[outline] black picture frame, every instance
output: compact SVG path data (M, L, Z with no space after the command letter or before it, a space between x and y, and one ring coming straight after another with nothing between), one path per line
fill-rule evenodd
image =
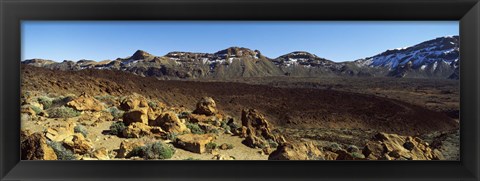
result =
M1 43L0 54L0 179L5 180L433 180L455 180L470 181L479 180L479 131L479 100L480 86L479 82L480 58L480 4L478 0L176 0L114 0L0 0L0 39ZM20 26L21 20L290 20L446 20L460 20L461 58L460 70L461 102L461 161L456 161L21 161L19 147L20 113L20 59L21 53Z

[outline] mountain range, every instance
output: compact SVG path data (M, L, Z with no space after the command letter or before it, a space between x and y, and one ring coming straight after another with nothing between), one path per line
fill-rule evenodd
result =
M30 59L20 62L24 64L58 70L65 70L102 69L126 71L141 76L156 77L162 79L191 79L208 78L225 79L243 77L288 76L314 77L319 76L347 76L370 77L387 77L434 78L459 79L459 36L446 36L423 42L413 46L385 51L379 54L369 57L347 62L335 62L304 51L296 51L274 58L265 57L260 51L241 47L231 47L214 53L170 52L163 56L156 56L144 51L138 50L130 57L102 61L86 60L56 62L52 60L38 59Z

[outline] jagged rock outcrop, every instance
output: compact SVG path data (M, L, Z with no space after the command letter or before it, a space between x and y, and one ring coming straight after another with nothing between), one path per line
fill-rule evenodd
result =
M53 149L49 146L47 145L47 141L43 134L39 133L33 133L33 134L26 136L21 143L20 148L21 146L21 159L24 160L57 160L57 156Z
M139 108L133 109L128 111L123 114L123 121L127 126L133 123L137 122L145 124L148 124L148 107L141 107Z
M270 160L323 160L324 158L324 154L311 142L301 142L299 143L285 143L277 147L277 149L270 154L268 158Z
M176 146L195 153L204 153L206 150L206 145L211 142L215 139L215 136L214 136L210 134L184 134L179 136L178 136L175 143Z
M75 133L75 134L69 136L63 140L63 146L68 149L72 151L74 152L72 153L77 153L81 155L88 153L93 150L94 146L92 142L84 137L83 134L79 133Z
M269 145L269 142L277 142L277 138L271 131L271 126L262 114L260 114L257 110L253 109L242 109L242 115L241 119L243 132L241 136L245 138L244 142L247 146L255 148L256 147L264 147Z
M197 103L196 108L193 112L195 114L199 114L209 116L215 115L217 113L216 104L213 98L209 97L204 97Z
M98 100L91 96L84 94L83 94L78 97L67 103L67 106L71 107L79 111L101 111L105 109L102 102Z
M134 148L145 146L145 143L142 141L135 141L125 140L123 141L122 141L118 150L117 153L116 157L119 158L128 158L132 156L132 150L134 150Z
M394 134L378 133L366 144L362 152L368 159L373 160L379 159L380 160L443 160L444 158L442 154L436 149L431 149L427 143L416 137L406 136L402 136Z
M154 121L150 121L149 125L152 126L160 126L164 131L172 133L183 133L187 128L184 122L178 118L177 114L173 112L169 111L163 113L159 116Z
M125 138L139 138L145 136L147 136L151 134L151 127L143 123L139 122L132 122L128 127L124 129L122 133Z

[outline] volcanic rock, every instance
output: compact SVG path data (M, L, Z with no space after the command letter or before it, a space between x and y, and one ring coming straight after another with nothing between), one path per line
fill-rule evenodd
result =
M148 107L138 107L138 108L130 110L129 111L124 113L123 116L123 122L126 124L124 125L129 125L135 122L139 122L144 124L148 124Z
M82 94L82 95L78 97L67 103L67 106L71 107L79 111L101 111L105 109L102 102L98 100L93 97L89 96L85 94Z
M207 144L211 142L216 138L213 135L209 134L185 134L177 137L175 145L186 150L196 153L204 153L206 150L206 144Z
M132 154L131 152L134 148L139 147L145 146L145 143L141 141L137 141L133 142L129 140L126 140L122 141L118 150L117 155L116 157L121 158L128 158L132 156Z
M437 150L430 148L427 143L416 137L402 136L394 134L379 133L374 136L372 140L367 143L362 152L367 158L372 159L402 160L439 160L444 159L443 155Z
M64 147L73 151L73 153L84 154L90 152L93 148L94 147L92 142L84 137L83 134L79 133L75 133L75 134L68 137L63 140L63 145L66 146Z
M33 133L25 138L21 144L21 159L24 160L57 160L57 156L54 151L51 147L47 145L46 138L40 133Z
M211 116L216 114L217 110L215 101L210 97L204 97L197 103L196 108L193 112L195 114L202 114L207 116Z
M254 109L243 109L242 112L242 118L241 116L242 124L242 132L245 137L244 143L248 146L253 148L258 147L264 147L268 141L273 142L277 142L277 138L271 133L271 127L266 119L259 112Z
M138 138L149 135L150 133L151 127L145 124L138 122L132 122L128 127L123 130L123 136L127 138Z
M281 145L274 151L269 155L268 159L271 160L314 160L323 159L324 155L323 154L313 143L309 142L302 142L300 143L285 143Z
M150 121L150 126L160 126L164 131L174 133L180 133L184 132L187 128L185 124L179 119L176 113L172 112L166 112L164 113L163 113L153 121Z

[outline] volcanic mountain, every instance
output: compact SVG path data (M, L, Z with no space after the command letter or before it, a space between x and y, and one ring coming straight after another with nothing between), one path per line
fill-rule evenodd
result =
M75 62L66 60L62 62L56 62L51 60L33 59L21 61L25 64L59 70L105 69L126 71L137 75L162 79L192 79L205 78L226 79L244 77L287 76L307 77L330 76L354 76L387 77L445 78L458 79L459 65L459 36L448 36L426 41L413 46L386 51L370 57L348 62L335 62L304 51L296 51L274 58L269 58L262 55L260 51L241 47L232 47L212 53L177 52L170 52L163 56L156 56L141 50L136 51L132 56L125 58L120 58L98 62L90 60L82 60Z

